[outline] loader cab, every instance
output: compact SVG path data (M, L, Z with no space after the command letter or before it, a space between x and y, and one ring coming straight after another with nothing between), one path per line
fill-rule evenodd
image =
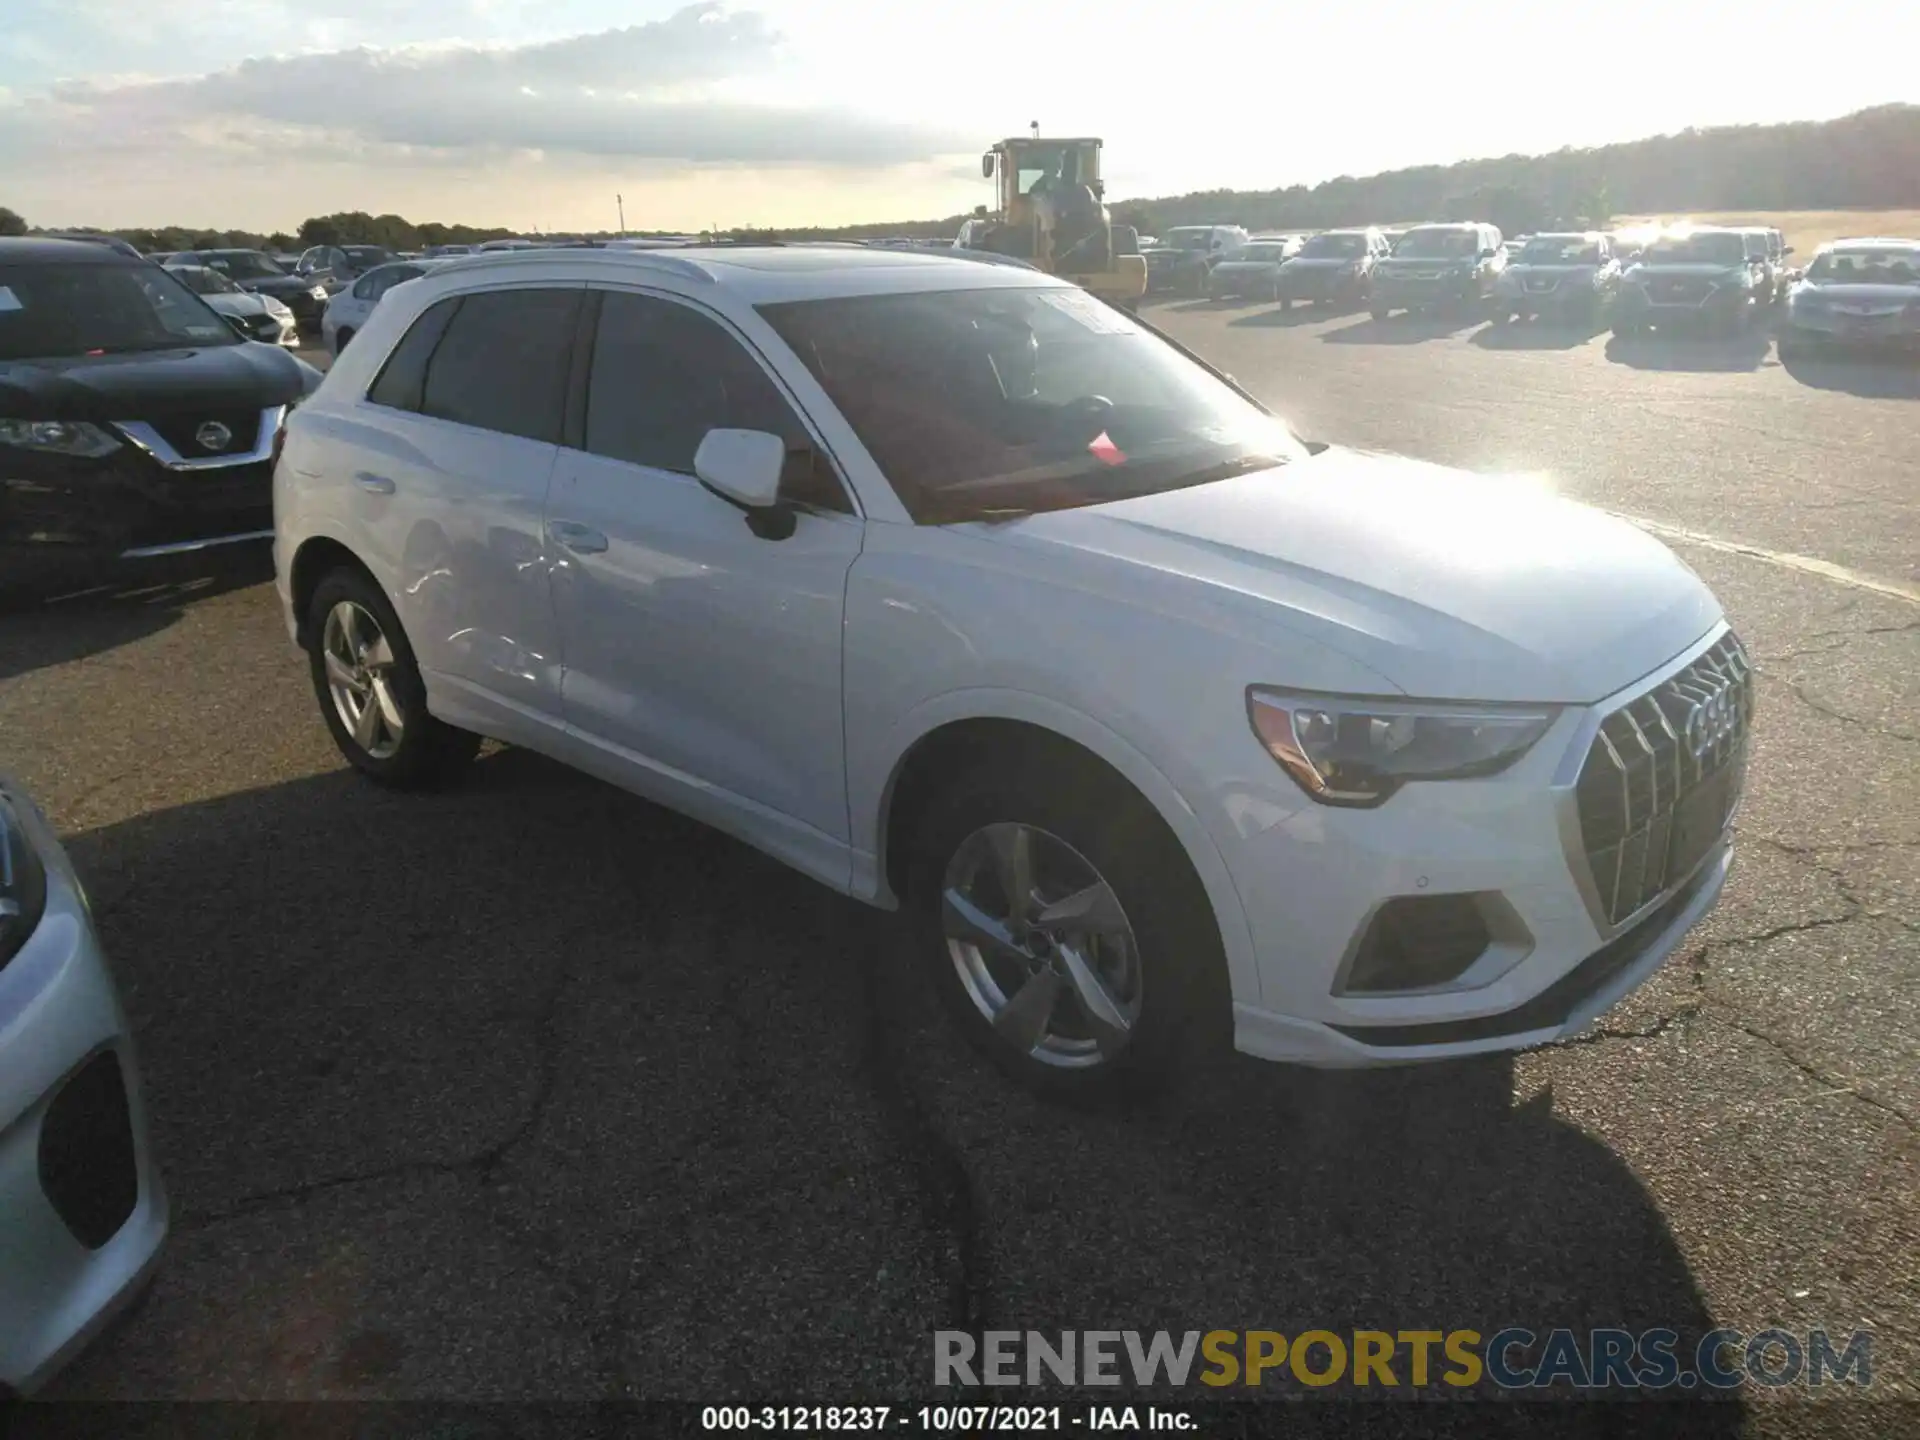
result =
M1001 141L982 156L983 177L997 180L997 209L1009 224L1030 223L1032 215L1031 196L1036 186L1049 177L1057 178L1070 170L1098 196L1105 196L1100 166L1102 140L1083 137L1059 139L1013 138Z

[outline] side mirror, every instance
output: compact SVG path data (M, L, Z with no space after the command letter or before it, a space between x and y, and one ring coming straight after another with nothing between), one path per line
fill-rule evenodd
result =
M1480 252L1480 257L1484 259L1489 259L1493 258L1501 252L1494 248L1483 248Z
M786 460L786 446L781 437L767 432L717 427L706 432L694 456L694 473L703 486L745 512L748 525L759 538L779 540L789 537L796 527L793 513L780 499L779 491Z
M1795 251L1794 247L1788 246L1782 248L1781 253L1783 257L1793 255Z
M252 336L243 323L238 317L223 313L222 318L233 331L243 340L252 340Z
M983 178L992 179L995 174L995 156L989 152L982 155L981 171Z

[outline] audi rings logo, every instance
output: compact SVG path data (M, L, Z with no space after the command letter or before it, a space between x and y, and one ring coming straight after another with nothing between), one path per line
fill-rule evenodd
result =
M1738 722L1738 703L1732 687L1723 685L1711 695L1694 703L1685 718L1683 738L1696 762L1703 762L1711 751L1733 734Z
M217 452L225 449L232 441L232 432L227 426L217 421L209 421L201 423L194 433L195 442L205 450Z

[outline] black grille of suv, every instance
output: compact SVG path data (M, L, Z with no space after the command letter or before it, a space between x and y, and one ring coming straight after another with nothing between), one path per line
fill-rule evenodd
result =
M251 452L255 448L262 416L258 409L240 411L218 411L188 414L149 421L152 426L183 459L194 460L224 455L239 455ZM222 444L208 445L202 440L218 437L211 435L203 436L202 431L213 425L221 427L227 434Z
M1721 837L1737 802L1744 773L1753 702L1752 669L1739 640L1730 632L1686 668L1607 716L1592 742L1575 789L1586 861L1600 906L1610 924L1619 924L1688 876Z

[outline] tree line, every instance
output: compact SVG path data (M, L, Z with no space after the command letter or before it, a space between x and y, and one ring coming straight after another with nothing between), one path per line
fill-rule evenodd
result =
M1603 226L1616 214L1679 214L1689 212L1920 208L1920 105L1894 104L1867 109L1836 120L1700 129L1600 147L1472 160L1258 191L1217 190L1113 203L1114 219L1152 235L1181 224L1236 223L1258 230L1302 230L1431 219L1486 219L1512 234L1558 225ZM307 218L294 234L170 227L115 230L145 252L233 246L291 252L316 244L379 244L399 251L508 237L509 229L410 221L396 214L373 215L356 211ZM726 232L731 238L788 240L952 237L968 216L958 214L937 219ZM0 235L29 233L24 218L0 206Z

